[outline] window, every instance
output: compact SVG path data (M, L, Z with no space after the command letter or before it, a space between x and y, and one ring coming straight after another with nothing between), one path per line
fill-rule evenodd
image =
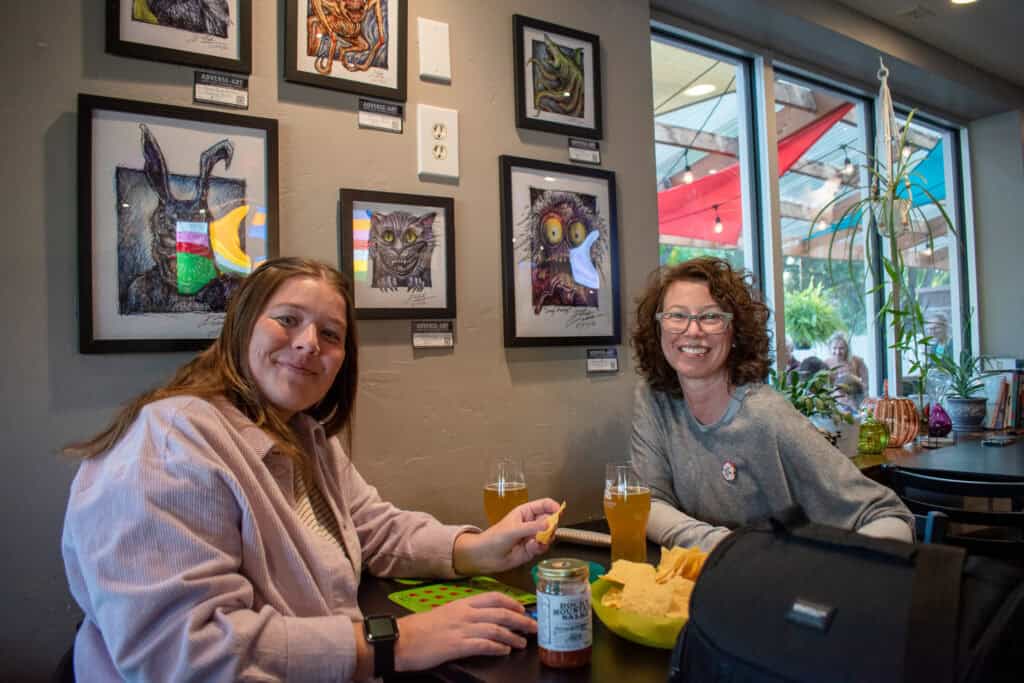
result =
M780 229L783 255L784 323L788 342L793 344L789 369L799 369L804 377L826 368L832 370L832 378L841 391L841 402L851 411L857 410L864 397L877 391L876 339L869 321L874 317L867 276L864 221L854 214L844 217L845 209L866 196L869 174L866 166L869 134L867 102L779 73L774 83L778 149Z
M959 174L954 159L957 155L957 140L952 131L928 124L915 115L911 122L904 149L916 189L910 198L913 207L908 232L900 241L901 252L909 272L910 295L916 297L925 316L926 332L931 339L929 351L957 354L970 323L963 314L964 286L960 265L962 233L957 193L948 189L959 187ZM914 393L912 376L902 384L902 393ZM905 357L901 360L903 376L910 376L910 359ZM942 211L949 217L955 233L951 235ZM897 123L904 128L907 119L900 117ZM942 207L941 211L933 199Z
M655 147L658 180L659 248L661 264L674 264L699 255L709 254L724 258L734 265L751 268L754 260L750 248L755 227L751 179L750 68L747 62L697 46L656 35L651 40L653 72Z

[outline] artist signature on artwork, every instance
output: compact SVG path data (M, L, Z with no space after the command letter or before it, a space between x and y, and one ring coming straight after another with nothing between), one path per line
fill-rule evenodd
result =
M408 295L406 302L409 307L421 307L425 306L429 303L427 293L413 293Z
M225 317L225 313L203 315L197 326L200 330L210 330L218 333L223 324Z
M605 316L595 308L564 306L545 306L542 310L542 315L549 318L565 318L564 324L567 329L591 329L596 328Z

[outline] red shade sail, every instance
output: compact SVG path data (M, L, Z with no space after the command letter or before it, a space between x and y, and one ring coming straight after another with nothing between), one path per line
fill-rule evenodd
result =
M742 228L742 212L739 162L689 183L658 192L659 233L713 242L727 246L736 246ZM853 103L844 103L832 111L779 141L778 146L779 175L783 175L802 157L813 144L852 109ZM723 228L720 233L715 233L716 207Z

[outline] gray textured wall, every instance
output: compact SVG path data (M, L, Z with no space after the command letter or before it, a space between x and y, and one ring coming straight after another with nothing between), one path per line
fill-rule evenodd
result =
M976 121L968 126L971 151L971 169L975 207L976 243L976 262L978 274L980 339L983 353L995 355L1024 357L1024 296L1021 292L1020 266L1024 258L1024 117L1021 112L1013 111Z
M415 21L410 19L409 92L405 135L357 129L354 95L283 82L278 3L255 1L251 114L280 120L281 253L337 261L337 197L340 186L455 197L458 296L457 345L454 352L412 353L407 320L361 323L363 380L355 427L355 458L364 475L395 503L428 510L445 520L483 523L481 489L487 457L506 452L524 455L532 493L568 499L570 521L599 515L603 463L626 455L633 373L625 345L622 372L610 378L587 378L583 348L504 350L502 340L498 155L505 154L567 162L565 137L515 129L512 79L512 13L518 12L601 35L605 118L604 167L618 172L622 322L647 273L658 264L647 7L631 0L478 2L414 0L409 13L450 23L453 83L447 86L419 81ZM8 32L2 44L2 196L6 211L0 278L11 312L3 326L2 421L4 476L0 481L5 561L0 564L4 619L0 623L0 680L44 680L71 639L78 611L68 595L58 548L62 518L74 465L55 454L61 444L97 431L124 400L164 380L187 354L81 356L77 351L76 97L79 92L191 106L191 69L104 54L103 2L84 1L44 13L30 3L6 3ZM460 110L462 179L456 184L425 183L416 179L415 104L421 102Z

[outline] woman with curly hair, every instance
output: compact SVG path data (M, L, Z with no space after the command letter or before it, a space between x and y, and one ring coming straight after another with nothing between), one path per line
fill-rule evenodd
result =
M864 477L843 454L831 446L785 398L763 383L769 367L768 309L754 289L747 274L718 258L702 257L656 271L639 301L632 340L643 382L637 387L630 454L634 469L649 486L653 497L647 536L663 546L694 546L710 550L736 527L795 504L801 505L811 520L876 536L912 541L912 515L892 491Z

